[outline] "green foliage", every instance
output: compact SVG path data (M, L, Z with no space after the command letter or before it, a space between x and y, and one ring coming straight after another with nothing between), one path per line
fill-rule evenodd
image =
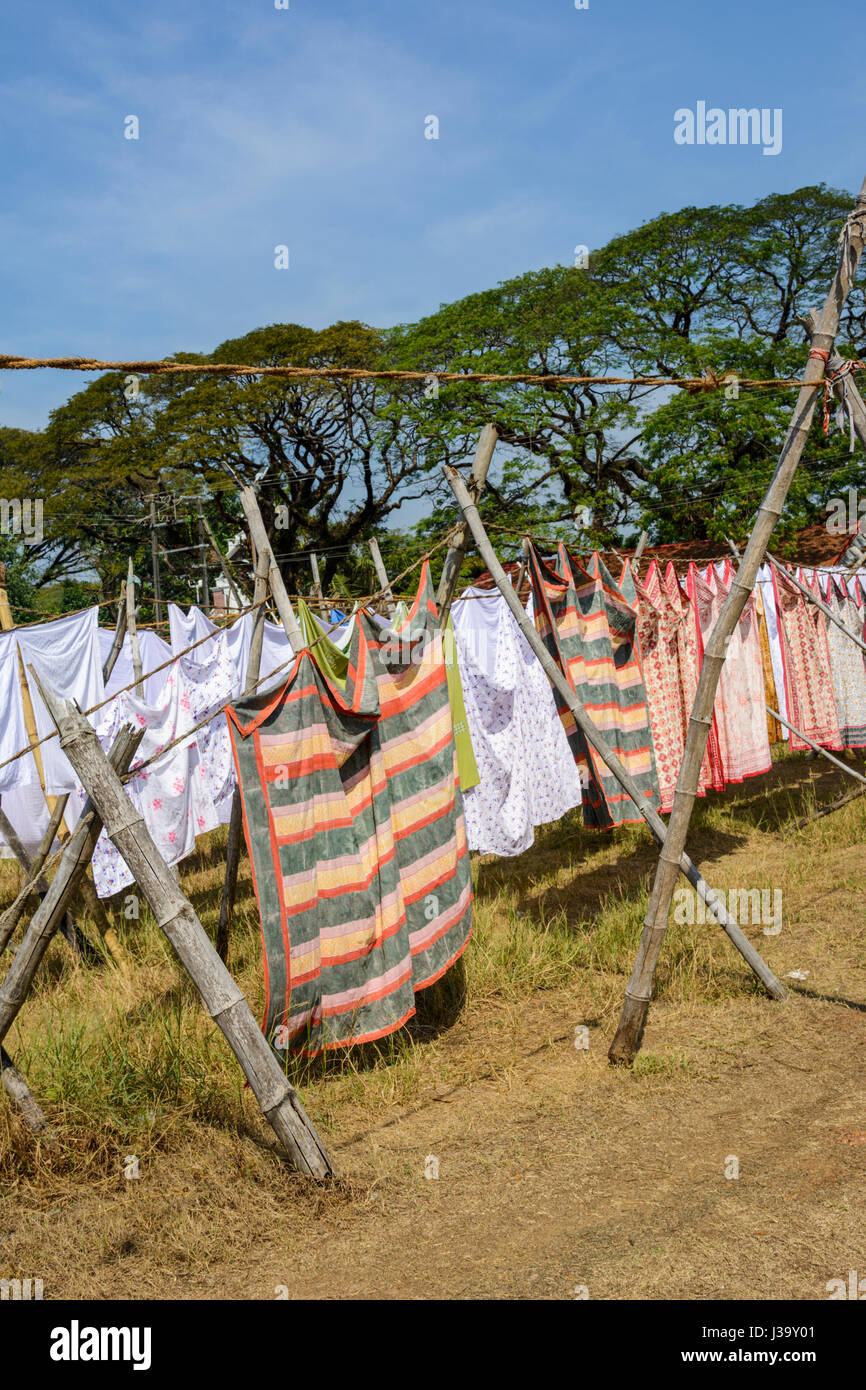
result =
M634 377L640 375L784 378L800 376L807 347L800 315L823 300L834 270L837 234L852 201L849 195L819 185L743 205L690 208L658 216L592 253L588 269L562 265L535 270L459 300L418 321L384 330L344 321L318 332L298 324L271 324L222 343L208 356L178 353L179 362L408 370L429 374L427 381L177 375L141 379L139 391L117 372L98 377L52 414L45 432L0 431L0 463L19 495L45 498L46 537L28 558L36 586L95 580L102 597L114 597L130 556L144 584L147 621L151 563L148 515L155 495L164 597L188 603L201 560L194 500L199 498L222 551L244 529L236 484L256 482L264 519L290 591L310 590L310 552L317 552L325 589L351 598L377 588L365 542L375 533L393 575L426 551L457 518L441 464L468 464L481 426L493 420L501 438L481 506L488 523L506 528L506 553L524 529L569 539L577 548L618 545L643 526L653 542L746 535L782 444L794 399L792 390L695 391L630 384L439 383L437 373L467 373ZM781 524L781 538L824 516L830 499L860 482L860 465L838 432L823 438L819 412ZM866 331L866 294L861 278L846 305L839 337L843 351L861 353ZM410 530L391 527L399 507L423 504L423 518ZM251 557L244 542L232 563L249 590Z

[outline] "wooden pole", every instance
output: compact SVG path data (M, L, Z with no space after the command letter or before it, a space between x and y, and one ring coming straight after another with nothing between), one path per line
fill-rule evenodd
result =
M207 545L204 540L205 532L203 522L203 505L200 499L196 499L196 509L198 520L198 527L202 573L203 595L202 607L205 611L210 609L211 604L207 556Z
M40 868L36 870L15 828L6 815L4 810L0 806L0 832L13 852L23 872L25 883L32 884L32 893L40 901L48 891L49 885ZM60 931L78 958L92 964L100 958L85 934L81 932L67 910L63 915L59 925Z
M866 793L866 786L854 790L831 802L819 807L810 815L797 819L794 823L794 828L801 829L816 820L831 813Z
M333 1173L333 1166L295 1091L288 1081L253 1016L245 996L222 963L196 913L167 868L142 818L136 811L106 757L91 726L71 701L63 701L42 685L42 696L62 737L65 752L101 816L107 833L131 870L159 925L195 985L210 1015L225 1036L239 1062L266 1119L271 1124L285 1153L304 1174L322 1179Z
M768 550L766 556L767 561L775 567L777 571L798 588L811 603L816 607L841 631L866 653L866 642L857 637L828 606L779 562Z
M0 560L0 631L12 630L14 624L8 599L7 588L6 563Z
M29 991L39 965L53 937L61 925L67 906L89 862L102 828L102 819L91 801L86 801L82 815L82 820L66 841L57 871L31 921L0 989L0 1043L5 1038ZM116 772L125 773L144 735L145 730L123 725L115 737L109 756L108 765Z
M233 794L226 851L226 866L216 938L216 951L223 963L227 960L231 921L236 892L242 837L242 806L239 788L236 784ZM266 554L260 552L257 560L254 602L260 605L255 611L254 621L245 686L245 694L251 692L259 681L263 641L265 614L264 600L267 590L268 561Z
M456 534L446 555L437 595L440 630L445 629L471 534L469 526L464 522ZM480 499L498 438L496 425L489 423L483 427L476 448L469 487L469 497L475 504Z
M729 642L752 590L772 531L781 514L789 488L806 443L824 377L824 363L833 346L843 308L866 241L866 179L854 210L847 220L836 275L812 337L812 345L792 419L773 478L759 511L742 560L706 646L665 840L659 860L635 965L627 989L617 1031L608 1054L613 1063L631 1063L640 1047L651 1000L654 971L665 936L672 897L689 828L718 685Z
M538 635L533 622L524 610L497 557L484 529L479 513L459 475L455 470L446 465L444 470L481 555L528 643L560 697L567 705L585 736L630 797L660 845L665 842L666 828L661 818L647 803L645 797L598 730ZM723 903L706 882L688 856L683 852L677 867L687 878L743 957L774 998L784 1001L787 992L727 912Z
M0 955L4 951L24 910L31 892L37 891L39 877L50 852L64 815L68 799L68 792L57 799L49 823L38 850L31 863L30 880L0 917Z
M33 1133L49 1141L53 1140L54 1136L45 1116L5 1049L0 1046L0 1074L4 1088L26 1124Z
M828 761L851 777L866 785L866 778L854 769L837 758L826 749L814 742L803 733L792 725L776 711L766 706L769 713L779 721L782 725L808 745L816 754L820 754Z
M101 819L88 800L78 825L65 844L58 869L27 930L0 990L0 1039L6 1036L30 989L33 979L52 937L60 925L77 882L83 875L101 829ZM0 1046L0 1064L4 1086L30 1128L38 1134L48 1129L45 1117L5 1050ZM125 772L145 732L124 725L115 737L108 758L108 766Z
M126 581L122 579L116 626L112 644L103 667L103 682L107 683L113 670L122 648L126 627Z
M241 500L256 553L266 555L268 562L268 580L280 619L294 653L298 654L304 647L304 640L289 600L282 576L273 554L254 489L248 486L241 487Z
M129 635L136 695L142 697L144 692L142 682L142 661L138 636L136 627L135 582L132 556L128 562L128 570L126 588L126 628Z
M213 531L205 515L202 513L201 518L202 524L218 560L220 567L227 582L235 606L239 609L248 606L235 578L234 572L226 556L222 553Z
M154 618L158 624L162 619L161 582L159 560L159 544L157 532L156 498L151 498L150 510L151 553L154 602Z
M646 530L643 530L640 535L637 547L632 558L632 562L636 569L642 555L648 539L648 534Z
M317 556L315 552L310 552L310 561L313 580L312 595L321 601L325 600L324 599L320 576Z
M373 536L369 538L368 543L372 558L377 581L385 596L387 612L389 617L393 615L395 607L395 602L387 573L381 554L377 539Z

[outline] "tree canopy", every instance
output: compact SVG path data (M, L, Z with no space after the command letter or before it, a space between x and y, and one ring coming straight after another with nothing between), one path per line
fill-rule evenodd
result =
M242 528L236 480L255 483L274 548L291 590L310 586L309 553L318 553L325 587L360 594L374 587L371 565L357 547L375 533L391 565L402 568L454 519L453 503L441 475L442 462L466 463L483 423L494 420L501 436L483 505L487 518L517 533L526 528L576 538L583 545L618 545L643 526L654 542L746 535L784 438L795 393L776 389L689 392L671 387L439 383L444 372L520 374L798 377L808 343L801 316L822 302L834 270L838 234L852 201L848 194L817 185L743 205L690 208L657 217L591 253L588 264L538 269L440 308L422 320L385 329L344 321L320 331L293 324L272 324L221 344L208 355L178 352L179 362L412 369L429 374L427 382L179 375L128 380L118 373L101 374L52 413L44 432L0 431L5 492L45 499L45 540L27 549L31 581L42 586L95 573L106 598L115 592L130 553L141 575L149 574L151 497L172 494L182 502L159 512L164 596L187 599L200 541L192 501L198 498L221 547ZM841 432L821 433L820 410L782 522L782 536L823 515L830 498L859 481L860 465ZM850 296L839 332L840 351L856 355L866 336L866 294L861 280ZM424 514L411 528L396 513L407 503Z

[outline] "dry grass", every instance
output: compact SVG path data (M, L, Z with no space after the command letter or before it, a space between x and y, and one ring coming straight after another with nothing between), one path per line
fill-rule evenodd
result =
M621 1155L604 1200L623 1212L636 1200L626 1154L634 1149L633 1125L646 1129L638 1148L669 1145L705 1112L693 1151L713 1140L721 1095L725 1115L716 1146L724 1153L762 1105L784 1130L791 1118L779 1101L779 1069L790 1080L802 1055L830 1089L843 1073L833 1048L863 1048L866 989L866 925L859 899L866 797L796 833L792 819L846 789L827 766L784 756L770 775L699 804L689 848L713 887L782 887L785 927L776 939L746 928L777 973L808 969L792 1009L772 1005L717 927L672 925L665 945L645 1049L631 1072L612 1071L604 1059L636 948L657 852L647 831L631 826L603 838L584 831L577 816L540 831L534 848L515 860L478 860L473 937L460 968L420 999L413 1026L374 1045L290 1066L304 1103L340 1164L342 1182L320 1191L287 1173L232 1057L144 907L139 921L118 921L128 968L76 966L63 940L54 942L7 1046L59 1135L53 1149L36 1144L8 1107L0 1101L0 1273L42 1273L55 1295L200 1294L258 1296L253 1271L286 1243L312 1254L324 1229L355 1294L378 1292L361 1272L415 1229L452 1220L443 1184L423 1181L426 1144L448 1153L447 1171L463 1174L461 1223L452 1233L473 1272L465 1283L443 1269L432 1293L481 1294L499 1286L504 1256L517 1237L507 1210L532 1154L563 1201L569 1191L595 1232L611 1218L595 1203L604 1184L592 1168L598 1144ZM242 868L229 965L259 1015L263 1004L259 926L246 863ZM214 832L182 868L183 884L209 930L215 930L225 832ZM637 1269L627 1252L597 1296L643 1290L645 1296L670 1296L670 1285ZM561 1222L541 1183L536 1202L540 1227ZM853 1143L832 1153L840 1173L866 1153ZM17 871L0 863L0 901L12 898ZM590 1029L589 1052L572 1047L577 1023ZM668 1180L641 1189L662 1203ZM845 1118L838 1096L822 1124ZM813 1237L821 1239L822 1219L812 1211ZM134 1156L141 1178L125 1177ZM788 1136L798 1155L796 1124Z

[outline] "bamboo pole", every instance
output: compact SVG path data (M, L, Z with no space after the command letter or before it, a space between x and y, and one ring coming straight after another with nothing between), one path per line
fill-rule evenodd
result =
M0 1075L4 1087L11 1100L18 1110L22 1118L32 1132L50 1142L54 1140L54 1135L48 1124L47 1119L29 1089L24 1079L17 1070L5 1049L0 1046Z
M648 537L647 531L643 530L640 535L637 547L633 556L633 563L636 569L647 543Z
M377 539L373 536L369 538L368 543L372 558L377 581L385 596L387 610L389 618L394 615L395 603L386 569L381 554Z
M666 931L671 902L690 823L718 684L729 641L753 588L770 536L783 508L793 476L805 447L824 376L824 363L833 346L843 308L866 241L866 179L855 206L846 223L834 281L818 319L793 416L773 478L759 510L742 560L706 646L667 832L659 860L635 965L626 992L618 1027L608 1055L613 1063L631 1063L640 1047L652 995L653 976Z
M665 842L666 828L661 818L647 803L645 797L598 730L538 635L533 622L524 610L497 557L483 526L478 511L457 471L446 465L444 470L481 555L528 643L560 697L567 705L585 736L630 797L660 845ZM694 887L718 923L772 996L779 1000L787 999L787 992L728 913L724 904L706 882L688 856L683 853L677 866Z
M816 820L831 813L866 793L866 787L860 787L827 804L820 806L810 815L797 819L794 823L794 829L801 829Z
M333 1173L333 1166L295 1091L288 1081L255 1020L244 995L219 958L199 918L170 873L144 823L133 807L86 719L71 701L63 701L42 685L42 696L62 737L65 752L102 817L107 832L131 870L160 927L195 984L210 1015L225 1036L283 1150L304 1174L322 1179Z
M81 821L66 841L57 871L31 921L0 989L0 1043L5 1038L27 996L39 965L52 939L62 922L67 906L89 862L102 828L102 820L92 801L85 802ZM108 766L121 774L126 771L144 735L145 730L123 725L114 739L108 759Z
M115 631L112 644L103 667L103 682L107 683L122 649L124 636L126 629L126 581L122 579Z
M803 593L805 597L841 631L866 653L866 643L854 634L829 607L806 586L787 570L781 564L768 550L766 556L767 561L775 567L777 571L792 583Z
M268 578L271 590L281 621L294 653L298 654L304 647L304 640L289 600L282 576L273 554L254 489L245 485L240 492L241 500L256 553L266 555L268 562Z
M313 578L312 592L312 596L323 602L324 596L322 588L317 555L315 552L310 552L310 558L311 570Z
M142 661L136 625L135 590L135 582L132 556L128 562L128 571L126 587L126 628L129 635L136 695L142 697L144 693L142 683Z
M6 585L7 581L6 574L6 563L0 560L0 631L12 630L14 624L9 603Z
M226 852L226 865L216 939L216 949L220 959L225 963L227 959L231 921L236 892L241 847L242 827L242 806L239 786L236 785L233 792ZM266 553L260 553L257 558L254 603L259 605L255 611L245 686L245 694L255 687L259 680L264 631L265 611L264 599L267 591L268 559Z
M459 529L447 552L437 594L440 630L445 630L460 572L469 545L470 529L465 523ZM475 452L469 486L469 496L476 504L482 493L498 437L498 432L495 424L487 423L482 429Z
M782 725L808 745L815 753L819 754L836 767L854 779L866 785L866 777L861 774L854 769L837 758L826 749L814 742L803 733L792 725L776 711L767 706L769 713L775 717Z
M226 556L223 555L209 522L202 512L201 518L202 524L218 560L221 569L226 579L235 606L239 609L249 606L239 588L232 569Z
M49 884L40 868L36 869L17 832L0 805L0 832L13 852L23 872L25 883L32 887L32 895L41 900L48 892ZM70 913L65 911L59 925L60 931L77 957L88 963L93 963L100 958L87 937L77 926L73 920Z

